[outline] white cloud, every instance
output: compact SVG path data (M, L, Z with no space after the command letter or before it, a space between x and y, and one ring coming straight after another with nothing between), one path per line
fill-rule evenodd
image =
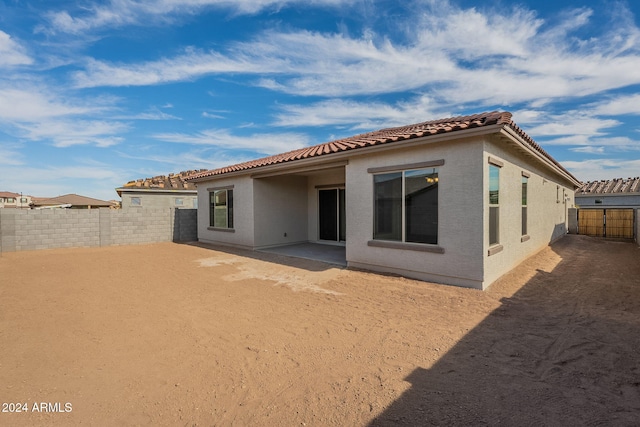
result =
M593 114L611 116L632 114L635 115L640 115L640 94L625 94L610 98L607 100L593 105Z
M0 165L5 166L20 166L25 164L24 157L22 153L12 147L10 143L2 142L0 145Z
M197 145L213 146L229 150L249 150L259 153L271 155L289 151L309 145L310 141L307 135L299 133L276 133L254 134L246 136L241 136L233 135L229 130L223 129L213 129L209 130L205 130L195 134L171 133L161 133L152 135L153 138L167 142Z
M26 54L26 49L14 40L12 39L10 35L0 30L0 67L4 67L20 65L29 65L33 63L33 59Z
M219 114L212 113L212 112L211 112L206 111L202 112L202 117L213 119L225 119L225 116L223 116Z
M153 121L166 120L183 120L179 117L166 113L155 107L154 107L145 112L130 115L114 116L113 119L122 120L149 120Z
M140 63L120 64L94 60L87 63L85 70L75 73L74 79L78 87L151 85L195 79L212 74L256 76L255 85L293 95L337 97L429 89L429 96L447 105L476 102L494 105L507 105L522 102L544 103L556 98L582 96L640 83L640 55L635 47L640 32L632 20L622 20L615 29L588 39L579 39L575 32L588 24L592 14L591 10L578 8L557 23L545 22L532 12L517 8L489 14L472 9L461 9L444 2L426 2L423 11L404 21L400 29L407 37L404 42L395 42L367 30L362 36L304 31L278 32L274 30L264 32L248 42L232 44L219 51L190 50L178 56Z
M36 123L22 124L17 125L23 132L23 137L32 140L52 140L55 147L67 147L75 145L85 145L90 144L100 147L109 147L120 143L124 138L115 136L127 130L127 125L119 122L110 121L112 122L93 120L58 120L54 121L44 121Z
M76 145L90 144L100 147L107 147L120 143L123 139L118 135L127 130L128 126L115 120L95 119L113 109L113 100L94 97L90 100L66 96L57 89L45 85L22 82L11 82L12 88L8 82L0 82L0 121L4 126L4 132L15 133L15 137L34 141L51 140L54 146L65 147Z
M209 74L220 73L267 73L280 67L275 64L269 64L265 62L257 64L247 59L240 57L231 59L217 52L206 53L194 50L190 50L182 55L172 58L131 65L117 65L95 60L89 60L85 70L73 73L73 79L77 87L83 88L103 86L142 86L189 80Z
M96 3L84 8L83 12L73 16L69 11L49 12L48 16L51 27L45 31L53 32L58 31L74 34L78 34L104 27L118 27L128 25L138 25L171 21L182 15L194 14L207 8L216 8L228 10L235 14L254 14L266 9L272 9L276 10L282 7L299 3L318 7L335 6L352 2L348 0L313 0L309 1L293 0L164 0L150 1L128 0L111 0L106 4Z
M148 165L149 162L162 164L153 169L159 173L151 172L143 173L137 178L167 174L166 165L170 165L172 171L179 171L199 169L213 169L244 162L255 159L255 156L245 156L231 155L223 150L204 148L204 149L185 151L173 154L160 154L153 152L146 154L146 150L139 150L134 154L126 153L121 151L117 154L123 158L141 161Z
M275 126L301 126L350 125L350 129L366 129L371 130L386 127L397 126L424 121L436 117L444 117L451 113L445 112L435 112L432 100L427 96L419 96L406 101L397 103L393 105L380 102L360 102L337 99L332 99L307 105L284 105L280 107L281 112L276 115Z
M569 149L570 151L578 153L589 154L604 154L605 152L605 147L601 146L581 146L583 147L571 148Z
M636 177L640 168L640 160L628 160L620 158L612 158L608 159L602 158L579 161L564 161L563 164L567 169L579 179L583 181L604 180L608 179L632 177Z
M603 130L612 128L621 124L618 120L610 119L602 119L586 115L568 113L552 117L552 121L542 123L527 129L527 133L531 135L542 136L551 136L570 135L575 136L582 135L591 136L604 135Z
M65 97L61 96L49 88L43 87L33 86L22 88L9 87L7 82L0 87L0 121L36 121L66 116L87 114L102 110L105 106L97 106L83 105L82 101L65 101Z

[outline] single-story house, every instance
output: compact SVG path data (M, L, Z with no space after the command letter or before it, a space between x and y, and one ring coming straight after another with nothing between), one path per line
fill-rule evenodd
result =
M67 194L51 198L33 198L32 208L37 209L62 208L80 209L111 208L116 208L113 202L97 199L75 194Z
M513 122L509 112L491 112L474 115L443 119L376 131L200 173L187 179L196 184L198 195L198 239L202 242L256 250L303 242L344 245L347 267L397 274L427 281L484 289L523 260L567 233L568 208L573 207L575 190L581 183Z
M122 199L122 209L146 207L144 208L162 208L166 207L177 208L192 209L197 208L197 192L194 184L186 181L187 177L206 171L204 170L191 170L174 174L164 175L130 181L115 190Z
M640 177L623 179L623 178L609 180L591 181L584 183L576 190L575 197L575 202L578 207L582 209L597 208L640 208Z

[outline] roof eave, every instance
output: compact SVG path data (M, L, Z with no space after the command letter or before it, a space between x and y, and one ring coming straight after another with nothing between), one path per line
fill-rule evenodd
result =
M512 127L505 124L500 126L502 127L500 133L506 136L519 146L555 172L573 184L575 188L574 190L580 187L583 184L572 175L566 171L558 167L555 163L538 151L533 149L530 144L525 141Z

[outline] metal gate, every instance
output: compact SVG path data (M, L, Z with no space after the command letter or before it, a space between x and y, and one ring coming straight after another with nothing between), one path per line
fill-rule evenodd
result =
M599 237L621 238L634 239L635 213L634 209L580 209L578 212L578 233L584 235Z

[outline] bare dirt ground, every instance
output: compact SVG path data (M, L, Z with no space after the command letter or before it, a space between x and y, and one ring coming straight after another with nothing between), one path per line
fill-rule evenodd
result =
M267 426L426 425L640 425L640 248L636 245L570 235L531 258L484 292L336 268L325 264L264 254L214 250L203 246L167 244L7 253L0 256L0 408L15 412L0 412L0 425L263 425Z

